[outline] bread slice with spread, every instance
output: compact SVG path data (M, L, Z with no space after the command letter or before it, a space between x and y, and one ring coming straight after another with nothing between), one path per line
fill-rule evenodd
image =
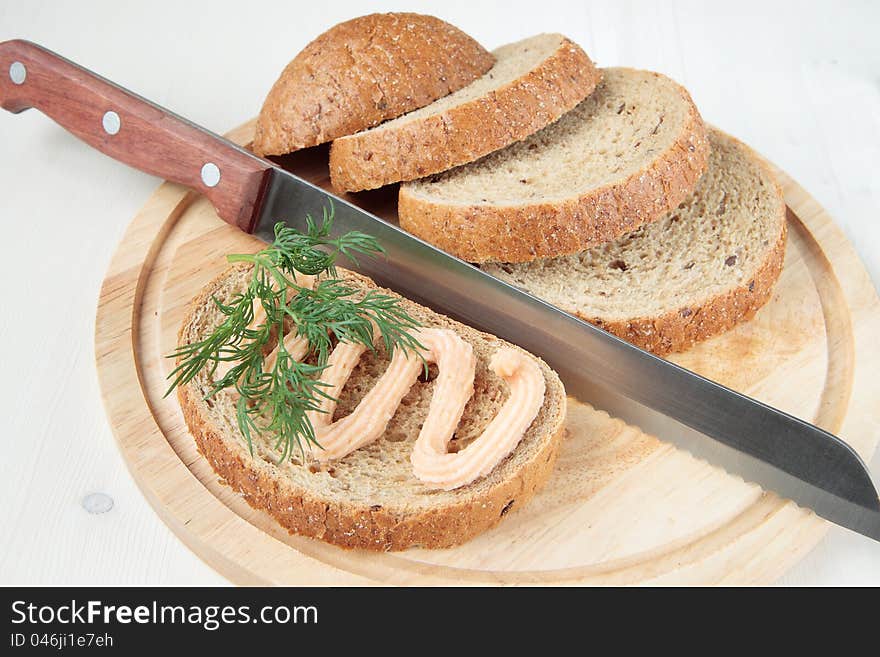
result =
M432 175L472 161L527 137L557 120L591 93L601 78L601 72L579 46L560 34L541 34L493 50L497 63L480 78L462 89L427 106L375 127L334 141L330 153L331 184L339 191L358 191Z
M514 346L404 299L401 306L421 324L417 334L430 354L412 368L398 349L391 358L381 343L372 351L345 355L343 345L337 344L328 362L342 369L336 404L322 421L331 428L317 431L319 440L326 440L327 455L317 448L301 454L295 450L281 463L271 435L254 436L252 454L236 423L235 393L225 390L209 397L213 379L207 368L177 390L185 419L198 447L216 472L253 507L267 512L288 530L348 548L400 550L414 546L437 548L459 544L490 528L527 502L550 476L564 430L566 395L558 376L541 360ZM180 345L195 343L213 331L225 317L213 300L227 301L246 286L252 267L238 264L213 280L191 303L179 333ZM364 294L378 288L369 278L339 268L339 278ZM473 395L468 395L467 366L473 367ZM454 378L461 370L465 371L464 384Z
M686 89L659 73L621 68L603 69L603 79L594 92L555 123L528 138L474 162L443 173L401 185L399 193L399 224L411 233L469 262L520 262L575 253L620 236L663 216L687 197L706 168L709 150L704 124Z
M363 16L336 25L308 44L286 67L268 94L258 118L253 148L258 155L281 155L360 131L429 104L471 83L491 68L495 61L492 55L461 30L435 17L411 13L388 13Z
M530 263L482 265L487 272L658 355L680 351L752 317L771 297L772 289L782 270L786 241L786 213L783 195L769 167L748 146L717 130L709 130L712 151L708 168L691 197L664 217L621 238L574 255L538 260Z

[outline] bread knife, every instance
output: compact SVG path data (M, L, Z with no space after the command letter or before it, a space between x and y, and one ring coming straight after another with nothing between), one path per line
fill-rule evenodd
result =
M14 114L35 107L94 148L126 164L196 190L208 198L222 220L271 242L276 221L303 229L305 215L319 216L331 203L335 211L335 232L358 230L375 236L387 251L386 257L360 261L355 268L396 292L465 323L498 336L540 356L559 373L569 394L786 498L835 523L880 541L880 499L863 460L846 443L824 430L657 357L493 277L299 177L33 43L17 39L0 44L0 105Z

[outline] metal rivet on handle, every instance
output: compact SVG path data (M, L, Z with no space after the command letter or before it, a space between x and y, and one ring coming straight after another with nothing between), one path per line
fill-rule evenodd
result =
M108 512L113 508L114 504L113 498L106 494L102 493L92 493L85 496L82 501L82 505L85 510L92 514L100 514Z
M116 135L119 131L121 127L121 120L118 114L112 110L107 112L103 115L102 122L103 128L108 135Z
M209 161L208 163L204 164L201 170L201 178L206 187L213 188L220 182L221 174L220 170L217 165Z
M14 61L9 68L9 75L13 83L17 85L21 85L25 82L27 75L27 71L24 65L18 61Z

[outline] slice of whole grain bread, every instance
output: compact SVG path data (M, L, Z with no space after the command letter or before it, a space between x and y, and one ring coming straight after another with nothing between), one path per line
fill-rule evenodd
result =
M467 163L523 139L557 120L592 92L601 78L600 72L581 48L561 34L541 34L494 50L496 64L475 82L427 106L365 131L335 140L330 150L330 170L333 187L341 191L358 191L422 177Z
M658 355L685 349L694 343L724 331L749 318L770 298L773 286L782 269L786 240L785 203L780 189L767 165L747 146L718 130L709 130L712 151L708 169L699 182L692 197L658 221L642 227L620 239L573 255L518 264L489 264L481 268L494 275Z
M259 155L278 155L313 146L365 129L428 104L468 84L490 69L494 62L493 56L461 30L435 17L411 13L388 13L363 16L335 25L306 46L287 66L267 96L257 121L253 149Z
M413 476L409 456L431 401L436 370L411 388L379 440L323 467L301 462L298 453L279 465L271 437L255 438L253 457L237 427L233 396L227 391L205 400L211 382L204 372L177 391L185 419L198 447L216 472L254 508L266 511L290 531L349 548L399 550L414 546L437 548L462 543L498 523L507 513L525 504L550 476L564 430L566 394L557 374L535 357L545 378L546 392L543 407L513 452L487 475L453 491L431 490ZM481 433L507 398L507 384L489 368L489 359L498 348L512 345L433 312L405 299L404 308L424 326L452 329L473 346L477 361L474 390L449 450L463 449ZM244 288L251 271L246 265L227 270L203 289L190 305L179 334L180 345L203 337L224 319L211 298L226 300ZM350 413L383 373L389 358L381 345L375 354L365 353L341 394L335 418ZM340 277L365 292L376 287L370 279L339 268Z
M519 262L574 253L616 238L664 215L691 193L708 160L709 145L701 117L685 89L661 74L630 69L612 68L603 70L603 80L592 94L555 123L528 138L470 164L431 177L401 185L399 196L399 214L401 227L451 253L471 262Z

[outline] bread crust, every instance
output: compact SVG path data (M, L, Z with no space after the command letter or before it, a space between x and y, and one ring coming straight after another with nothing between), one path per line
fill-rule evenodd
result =
M539 258L569 255L617 238L645 224L658 219L674 208L690 194L707 167L710 148L705 125L688 92L679 86L679 90L687 107L687 117L681 133L669 148L661 154L646 168L617 183L604 186L565 201L514 206L445 204L418 197L405 184L400 187L398 210L401 227L440 248L469 262L528 262Z
M323 143L344 135L354 133L428 104L470 83L491 68L495 58L474 40L459 29L435 17L412 13L386 13L363 16L336 25L313 40L288 64L268 94L257 120L253 149L258 155L279 155Z
M205 457L223 482L241 494L252 508L266 512L290 532L319 539L346 548L357 548L378 551L396 551L415 546L427 548L445 548L465 542L499 523L509 510L525 505L548 479L554 466L565 431L564 424L567 401L563 387L555 373L539 360L543 372L550 377L544 405L556 409L555 422L530 458L522 463L514 474L498 482L479 497L472 496L441 506L431 507L420 512L396 513L380 505L346 504L328 501L290 480L274 476L259 459L252 458L238 446L230 445L205 414L205 401L192 383L178 387L178 397L184 418L201 455ZM211 302L212 294L232 270L227 270L206 286L190 305L179 334L181 339L196 310ZM462 334L490 337L471 328L462 326ZM370 287L376 287L369 278L346 272ZM403 304L411 308L418 305L405 299Z
M405 122L398 126L362 132L334 140L330 152L330 170L332 186L341 193L377 188L394 182L407 181L438 173L472 161L527 137L555 121L589 95L601 80L601 72L578 45L563 36L558 49L537 67L519 78L487 94L436 114Z

